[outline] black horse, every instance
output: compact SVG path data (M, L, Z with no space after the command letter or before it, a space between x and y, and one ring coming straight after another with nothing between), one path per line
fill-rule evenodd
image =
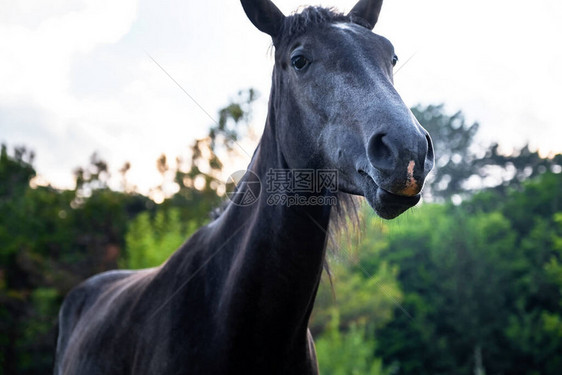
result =
M92 277L70 292L61 309L55 374L136 374L318 374L313 341L307 327L322 272L333 199L341 199L342 193L364 196L379 216L388 219L394 218L417 203L424 180L433 165L433 152L430 138L393 88L393 66L397 60L391 42L371 32L378 18L382 0L362 0L346 15L322 8L310 7L286 18L270 0L242 0L244 11L255 26L272 37L275 48L275 60L267 121L263 135L237 193L247 190L254 194L233 195L233 200L215 220L198 231L160 267L138 271L112 271ZM283 200L302 187L298 202Z

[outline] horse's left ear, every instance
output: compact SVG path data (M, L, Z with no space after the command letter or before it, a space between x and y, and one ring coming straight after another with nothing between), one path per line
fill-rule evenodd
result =
M278 36L285 17L282 13L271 0L241 0L242 5L246 14L250 20L259 30L268 34L275 40Z
M382 5L383 0L360 0L353 8L348 15L360 18L368 23L368 26L372 29L375 25L378 19L379 15Z

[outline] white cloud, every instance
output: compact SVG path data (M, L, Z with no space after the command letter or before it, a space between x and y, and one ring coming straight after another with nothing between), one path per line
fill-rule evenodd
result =
M84 6L77 10L73 9L52 15L46 14L36 27L28 27L19 23L6 22L0 23L0 55L0 80L4 83L0 88L0 98L4 99L17 97L42 103L57 111L67 111L66 100L73 100L67 94L69 73L73 58L78 54L91 52L97 45L116 42L129 30L136 14L136 1L94 1L83 2ZM24 15L30 10L20 9ZM43 4L42 0L35 3Z

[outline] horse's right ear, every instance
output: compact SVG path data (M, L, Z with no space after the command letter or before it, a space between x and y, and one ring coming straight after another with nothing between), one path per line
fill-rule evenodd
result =
M352 16L358 17L366 21L370 29L373 29L377 22L382 5L383 0L359 0L357 4L354 7L348 14Z
M246 14L250 20L259 30L268 34L275 40L278 36L285 17L281 11L269 0L241 0L242 5Z

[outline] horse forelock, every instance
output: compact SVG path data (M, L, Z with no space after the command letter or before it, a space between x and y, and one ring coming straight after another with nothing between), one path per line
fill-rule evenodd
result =
M285 18L278 38L273 42L277 47L284 45L313 28L323 25L339 23L356 23L369 29L368 23L362 19L349 14L344 14L333 8L329 8L314 6L309 6L300 9Z

